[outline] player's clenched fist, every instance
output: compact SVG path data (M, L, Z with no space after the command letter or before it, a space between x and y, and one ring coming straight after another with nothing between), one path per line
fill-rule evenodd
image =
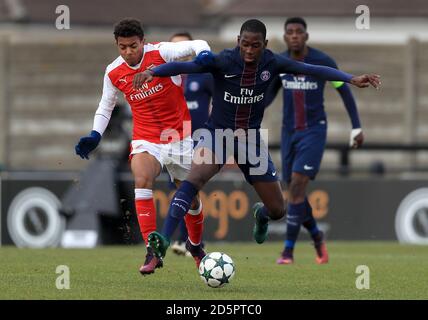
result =
M145 82L151 82L153 79L153 73L152 71L148 69L140 73L135 74L133 81L133 88L137 90L138 89L140 89Z
M353 128L350 135L350 141L349 146L352 148L357 148L361 147L364 141L364 137L363 132L361 128Z
M375 74L366 74L359 76L355 76L351 79L350 83L360 88L365 88L370 86L370 85L377 89L379 89L381 83L380 80L380 76Z

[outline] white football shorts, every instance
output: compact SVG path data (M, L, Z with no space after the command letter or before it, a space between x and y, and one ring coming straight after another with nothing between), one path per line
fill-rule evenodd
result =
M182 181L186 179L191 167L193 152L193 141L190 135L182 140L166 144L160 144L154 143L144 140L132 140L131 147L130 157L135 154L147 152L156 158L162 167L165 166L169 174L172 182L175 179Z

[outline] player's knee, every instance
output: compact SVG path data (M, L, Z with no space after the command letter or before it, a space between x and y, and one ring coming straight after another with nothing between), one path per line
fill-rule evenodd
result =
M135 176L134 181L135 179L135 188L141 188L152 189L153 185L153 179L150 177L146 175L137 175L139 176Z
M269 211L269 217L273 220L278 220L284 217L286 210L284 201L276 201L278 202L272 205L273 204L271 204L268 209Z
M206 182L204 178L203 180L203 177L189 176L187 179L187 181L194 185L194 186L196 189L201 190L203 186L204 186Z
M273 220L278 220L284 217L285 213L285 208L283 207L280 207L276 208L269 212L271 213L270 218Z

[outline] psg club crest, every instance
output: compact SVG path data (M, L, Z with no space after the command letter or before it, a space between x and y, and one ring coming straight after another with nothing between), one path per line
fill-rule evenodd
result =
M271 75L269 71L266 70L262 72L260 76L263 81L265 81L269 80Z

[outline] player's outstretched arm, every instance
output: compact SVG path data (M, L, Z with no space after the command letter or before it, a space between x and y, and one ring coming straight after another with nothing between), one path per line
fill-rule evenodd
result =
M380 85L380 76L373 74L367 74L356 76L347 73L337 69L326 66L308 64L296 61L283 57L276 55L277 63L279 72L299 74L303 74L312 75L317 77L321 79L333 81L343 81L354 85L360 88L365 88L370 86L370 85L378 89Z
M168 62L178 61L186 57L190 57L194 55L198 56L203 52L210 52L210 47L205 40L188 40L190 41L170 42L162 42L157 45L159 48L159 52L163 59Z
M209 72L209 69L215 66L216 62L215 60L215 56L212 52L207 50L202 50L196 57L193 61L189 62L170 62L156 67L151 69L145 70L144 72L138 73L134 76L133 85L133 89L140 89L143 83L152 81L154 77L164 77L173 76L181 74L200 73L204 73Z
M203 73L207 72L205 67L198 64L192 61L193 62L172 62L160 65L152 69L148 69L143 72L138 73L134 76L133 85L134 89L140 89L143 83L152 81L154 77L165 77L178 75L182 74L199 73Z

